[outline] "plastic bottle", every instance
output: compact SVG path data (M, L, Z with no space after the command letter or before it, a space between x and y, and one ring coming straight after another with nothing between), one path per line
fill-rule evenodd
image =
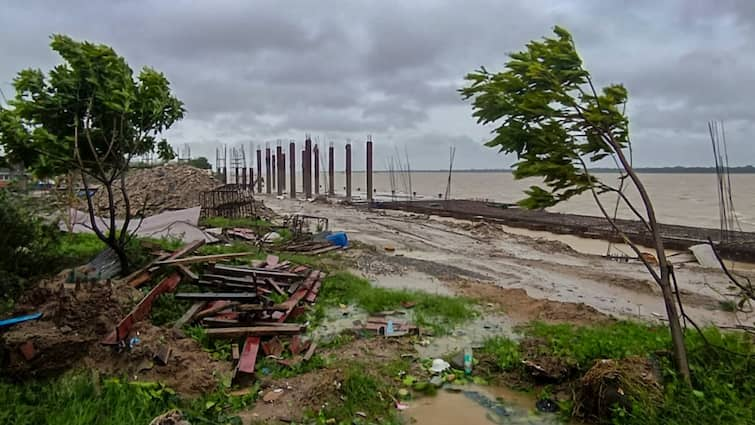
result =
M471 375L472 372L473 354L471 346L467 346L464 351L464 370L466 375Z

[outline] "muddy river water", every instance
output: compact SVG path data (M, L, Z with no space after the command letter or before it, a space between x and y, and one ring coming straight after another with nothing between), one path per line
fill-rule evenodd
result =
M504 424L553 424L558 423L555 414L536 412L535 405L536 400L532 395L513 391L499 387L466 385L454 391L440 390L436 396L417 399L408 403L408 408L402 412L403 416L409 419L416 425L481 425Z

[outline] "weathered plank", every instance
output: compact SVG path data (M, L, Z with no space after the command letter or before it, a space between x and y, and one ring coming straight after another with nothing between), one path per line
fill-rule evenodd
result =
M245 341L239 362L237 368L237 372L241 372L251 374L253 374L255 369L257 355L259 350L260 340L259 336L248 336Z
M261 326L239 327L222 328L206 329L207 336L219 338L233 338L245 336L260 336L283 335L292 335L301 333L306 328L302 325L296 324L290 324L287 326Z
M250 292L218 292L192 293L175 293L175 299L181 299L202 301L223 300L244 301L255 300L258 294Z
M196 302L174 323L173 328L178 330L191 321L194 317L204 306L206 302Z
M168 265L187 264L191 264L215 261L216 260L220 260L255 255L250 252L241 252L243 253L238 253L218 254L202 256L195 256L183 258L170 259L159 261L154 264L158 265Z

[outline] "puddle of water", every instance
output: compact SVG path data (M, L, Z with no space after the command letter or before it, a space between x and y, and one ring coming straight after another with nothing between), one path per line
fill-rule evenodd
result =
M505 336L515 338L517 337L513 330L515 323L512 319L507 316L488 311L481 311L479 316L473 320L450 331L450 334L436 337L429 337L425 339L430 343L426 345L419 344L415 344L415 348L421 358L434 358L461 351L468 347L476 348L481 346L485 339L495 336Z
M484 387L472 385L458 387L462 392L439 391L436 396L417 399L409 402L409 408L402 412L403 416L410 419L414 425L453 425L534 424L555 424L559 423L554 414L542 414L535 411L535 399L532 395L513 391L505 388L495 387ZM464 392L471 392L468 396Z

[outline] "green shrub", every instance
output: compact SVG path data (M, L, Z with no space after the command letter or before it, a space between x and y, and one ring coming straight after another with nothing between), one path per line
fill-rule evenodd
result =
M521 359L521 355L519 349L519 345L514 341L505 337L494 337L484 341L482 352L491 356L495 359L497 367L504 371L513 369L519 366Z

